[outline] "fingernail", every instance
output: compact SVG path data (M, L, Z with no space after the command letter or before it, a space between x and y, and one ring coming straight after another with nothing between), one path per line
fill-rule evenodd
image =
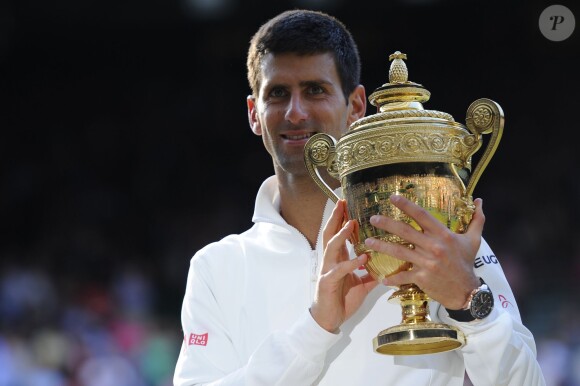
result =
M396 195L391 195L390 198L391 202L396 203L400 201L400 196Z
M369 246L370 247L374 246L376 242L377 241L373 238L368 238L366 239L365 240L365 245Z
M373 225L378 223L378 216L376 215L372 215L374 216L371 216L369 220L372 225L373 223Z

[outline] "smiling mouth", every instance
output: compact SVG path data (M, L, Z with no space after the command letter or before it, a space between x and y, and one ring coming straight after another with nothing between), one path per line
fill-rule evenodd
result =
M302 134L296 135L282 134L281 137L288 140L292 140L295 141L309 139L312 135L313 137L314 133L304 133Z

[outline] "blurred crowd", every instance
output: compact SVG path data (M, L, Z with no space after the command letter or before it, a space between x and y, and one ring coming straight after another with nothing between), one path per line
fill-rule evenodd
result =
M156 315L154 308L155 287L151 280L137 268L126 268L119 272L111 282L105 285L94 282L90 277L80 278L81 283L74 283L75 278L64 276L48 276L45 270L13 264L2 270L0 280L0 386L172 386L172 375L181 340L177 309L174 318L166 319Z
M84 277L51 274L45 267L13 262L0 270L0 386L171 386L174 366L182 340L179 322L179 306L168 312L160 312L158 306L162 292L151 275L137 265L119 263L111 267L110 281L94 280L90 274ZM560 278L567 289L542 287L542 291L534 290L530 273L523 260L507 253L501 263L512 284L523 318L536 337L538 356L549 386L580 386L580 309L573 303L578 284L571 281L580 271L580 256L576 260L579 264L570 268L571 276ZM182 299L173 299L175 305ZM471 385L468 378L465 385Z

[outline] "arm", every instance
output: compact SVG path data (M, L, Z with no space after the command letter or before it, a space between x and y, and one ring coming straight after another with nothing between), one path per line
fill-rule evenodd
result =
M536 349L534 339L530 331L507 311L500 307L494 307L492 314L483 320L463 323L454 321L445 315L443 307L439 309L439 315L444 322L455 325L465 333L467 342L460 350L465 362L467 372L474 386L493 385L509 385L516 386L523 385L538 386L546 384L540 367L536 357Z
M372 216L371 223L375 226L397 235L414 244L415 248L410 249L403 246L374 239L366 240L367 245L373 249L389 254L413 264L413 270L399 273L387 278L385 284L398 286L405 283L415 283L433 299L448 309L461 309L470 292L479 285L478 275L483 277L494 293L497 305L502 303L498 298L499 294L509 294L513 300L512 292L499 264L476 273L474 269L474 261L480 249L487 254L492 254L487 244L482 245L482 231L485 220L480 199L475 200L476 210L467 232L463 234L453 233L421 207L400 196L392 196L392 203L413 218L422 227L422 232L416 230L407 224L382 216ZM443 306L439 310L438 315L444 322L458 326L466 335L467 343L460 351L463 356L470 379L476 385L541 385L545 384L536 356L535 344L532 334L523 325L514 299L513 307L509 310L498 307L485 319L465 323L461 323L449 318Z
M187 286L182 308L182 323L184 338L174 374L174 386L199 385L271 385L282 384L305 385L311 384L322 370L327 349L339 339L340 335L332 334L319 327L307 310L287 331L271 332L257 347L248 359L235 345L237 331L232 331L231 324L224 315L223 309L231 305L220 303L213 289L211 277L208 273L208 267L201 256L193 259L188 276Z
M342 336L339 330L340 325L357 310L369 291L378 284L369 277L360 277L352 272L367 260L365 255L349 261L346 241L353 231L353 222L343 223L345 210L344 201L339 201L323 233L325 250L321 273L317 285L315 299L311 307L311 313L307 310L285 331L275 331L266 336L250 355L239 352L239 341L248 339L248 331L236 331L236 303L231 292L237 286L229 284L225 291L222 286L233 278L224 275L223 266L215 263L217 255L233 255L222 250L217 253L207 249L201 251L192 259L182 311L182 323L185 337L175 370L174 381L175 386L196 385L235 385L240 384L263 385L311 385L317 378L323 369L326 353ZM203 341L203 334L207 334L207 339ZM201 335L199 342L194 339ZM211 264L216 264L215 268L211 269Z
M463 356L469 376L475 386L491 384L504 385L545 385L545 381L536 358L536 348L534 339L531 333L522 323L515 298L499 262L483 238L482 243L477 255L480 262L487 258L488 264L476 264L474 268L476 275L482 277L493 291L495 304L493 312L486 319L460 323L448 317L447 312L443 307L439 308L438 315L442 321L455 325L466 334L468 343L460 351Z

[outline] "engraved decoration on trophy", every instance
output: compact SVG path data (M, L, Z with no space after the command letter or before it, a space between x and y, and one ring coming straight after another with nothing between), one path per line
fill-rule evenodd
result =
M314 134L305 145L304 154L306 165L313 179L329 198L336 202L339 198L320 175L319 168L327 171L330 176L340 181L343 197L347 200L348 217L356 220L357 226L351 240L357 254L368 253L369 259L365 267L376 280L413 268L410 264L390 256L367 249L363 240L372 237L413 247L400 237L375 228L368 221L373 214L381 214L407 223L420 231L415 221L390 203L389 197L394 194L403 196L423 207L452 231L458 233L465 232L474 212L472 193L480 177L496 150L502 135L504 122L503 111L496 102L484 98L474 101L467 109L466 126L455 121L449 113L423 109L423 103L429 100L431 93L420 84L409 81L405 55L398 51L390 56L389 82L376 89L369 97L370 103L377 107L377 113L355 121L344 136L338 140L325 133ZM429 312L429 297L414 283L401 286L389 297L389 301L399 303L403 311L401 324L386 328L373 339L373 347L377 353L395 355L412 355L442 352L460 348L466 343L464 334L454 326L432 321ZM483 134L492 134L476 166L472 171L472 157L483 145Z

